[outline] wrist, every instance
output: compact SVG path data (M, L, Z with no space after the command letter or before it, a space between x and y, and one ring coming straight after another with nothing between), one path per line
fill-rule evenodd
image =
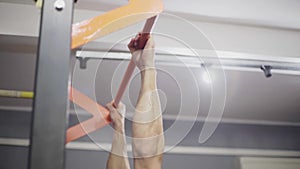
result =
M155 67L154 63L152 64L139 65L136 67L138 67L140 71L148 70L151 69L155 69Z
M124 126L117 126L115 127L114 128L115 132L119 133L124 134L125 132Z
M157 88L156 85L156 77L157 73L155 68L153 67L151 68L145 69L141 71L141 80L142 82L141 89L146 90L153 90Z
M117 123L113 124L113 129L114 129L116 133L120 133L121 134L125 133L125 125L121 123Z
M152 77L156 77L157 72L155 67L154 66L152 67L146 67L141 70L140 70L142 77L146 77L151 76Z

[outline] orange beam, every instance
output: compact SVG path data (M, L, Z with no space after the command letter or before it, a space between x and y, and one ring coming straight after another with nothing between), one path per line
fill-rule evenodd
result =
M163 11L163 5L162 0L130 0L128 4L124 6L117 8L99 16L77 23L73 24L72 33L72 49L76 48L85 44L93 40L124 28L136 23L157 15Z
M111 122L108 110L76 89L72 87L71 88L70 95L69 99L74 103L93 115L93 117L85 121L71 127L67 130L66 139L66 143L77 139L85 135L103 127Z

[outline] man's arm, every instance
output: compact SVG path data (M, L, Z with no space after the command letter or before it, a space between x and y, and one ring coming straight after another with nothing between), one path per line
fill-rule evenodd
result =
M157 90L156 81L156 71L154 65L154 43L152 38L150 37L143 51L134 49L135 45L136 45L134 40L128 45L130 49L133 56L133 60L136 65L141 71L141 87L136 107L136 110L133 119L132 131L133 133L133 142L134 164L135 169L160 169L162 165L162 155L164 148L164 141L162 119L162 115L160 102Z
M113 129L114 127L114 132L112 146L107 163L107 169L130 169L129 163L127 155L127 146L125 136L124 119L125 111L125 107L126 106L121 103L119 105L118 109L115 109L112 104L113 103L110 103L106 105L110 112L110 116L112 121Z

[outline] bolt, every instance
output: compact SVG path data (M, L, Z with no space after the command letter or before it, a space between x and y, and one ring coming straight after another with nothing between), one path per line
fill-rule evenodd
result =
M63 10L64 6L65 8L65 4L64 0L56 0L54 4L54 8L55 6L56 10L60 11Z

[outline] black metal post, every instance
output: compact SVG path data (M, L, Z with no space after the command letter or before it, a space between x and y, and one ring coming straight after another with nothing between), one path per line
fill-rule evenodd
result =
M64 164L65 135L67 124L67 114L69 107L68 94L69 96L69 90L68 86L69 82L69 78L71 53L71 30L73 14L73 0L44 0L42 9L40 27L38 54L36 65L35 90L34 88L35 95L33 109L31 135L31 139L29 157L29 169L64 169Z

